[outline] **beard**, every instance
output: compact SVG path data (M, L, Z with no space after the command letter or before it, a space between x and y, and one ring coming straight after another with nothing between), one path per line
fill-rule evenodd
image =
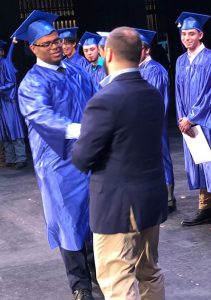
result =
M105 60L104 58L104 60L103 67L105 71L106 75L109 75L109 72L107 64Z

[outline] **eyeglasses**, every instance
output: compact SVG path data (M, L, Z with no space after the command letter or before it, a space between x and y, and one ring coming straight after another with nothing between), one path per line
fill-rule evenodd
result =
M56 38L55 40L51 41L44 42L40 44L36 44L34 43L33 45L38 47L49 48L53 46L53 45L57 46L61 44L62 44L62 39L60 38Z

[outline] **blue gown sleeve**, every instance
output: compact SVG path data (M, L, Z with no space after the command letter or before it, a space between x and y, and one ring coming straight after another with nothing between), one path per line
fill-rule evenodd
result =
M51 103L52 93L52 89L48 83L44 82L44 78L33 73L32 76L26 76L22 82L19 88L18 93L19 103L21 112L29 126L33 127L46 143L63 159L65 159L67 155L65 148L66 143L65 136L67 127L72 121L66 117L53 109L53 105Z
M114 120L113 113L111 109L107 103L97 96L97 98L93 97L86 107L83 118L82 119L81 134L78 140L73 144L72 159L73 163L81 170L85 172L92 170L97 162L103 162L102 157L103 151L107 146L113 131L114 125Z
M79 65L71 63L70 62L70 66L75 69L75 72L77 79L80 83L81 89L85 91L86 95L86 98L90 99L99 89L94 81L91 77L91 76L87 71L87 70Z
M180 118L185 117L186 117L186 114L183 107L183 103L181 95L181 91L182 85L180 82L180 78L179 74L183 71L180 69L178 61L177 60L176 66L175 83L175 88L176 104L177 118L177 122Z
M16 42L12 41L9 48L6 58L7 63L11 72L13 72L13 74L16 74L18 72L13 63L12 59L14 48L16 44Z
M157 65L155 66L154 66L149 69L149 73L147 75L147 81L156 88L158 89L163 98L165 107L165 116L167 115L169 102L168 83L168 74L166 70L165 69L161 69L161 66Z
M191 108L191 110L187 117L192 123L201 125L210 129L211 129L211 64L209 64L206 68L206 70L207 74L203 77L204 79L203 88L198 96L196 101L194 105ZM192 88L198 88L193 86Z
M79 63L85 70L86 67L89 63L82 55L81 58L79 62Z
M11 99L11 93L13 93L13 89L16 87L15 74L12 73L10 69L6 59L2 59L1 61L2 67L0 77L0 94L5 96Z

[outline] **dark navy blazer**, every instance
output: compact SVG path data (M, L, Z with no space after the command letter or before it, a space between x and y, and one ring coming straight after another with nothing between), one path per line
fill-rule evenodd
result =
M161 223L167 219L167 194L162 161L161 142L164 113L164 107L163 100L159 92L142 78L139 72L129 72L117 76L114 80L99 91L88 103L82 121L81 135L74 145L73 150L73 163L81 170L87 172L91 169L90 194L90 225L93 232L104 234L124 233L129 232L130 222L130 209L132 208L139 231Z

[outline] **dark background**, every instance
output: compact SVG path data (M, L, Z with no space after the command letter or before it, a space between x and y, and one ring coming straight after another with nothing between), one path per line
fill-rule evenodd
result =
M76 19L76 25L79 26L79 36L82 35L85 30L94 32L99 31L109 31L118 26L123 26L123 25L140 28L146 28L146 19L145 0L91 0L87 1L83 0L73 0ZM182 11L188 11L207 14L211 14L211 0L157 0L155 2L157 8L155 12L159 21L161 29L168 34L171 57L172 62L174 63L176 59L183 51L180 43L178 30L174 22ZM9 41L11 35L20 24L19 4L19 0L6 0L1 2L0 17L0 38ZM205 26L204 30L205 34L205 42L208 47L211 47L211 20Z
M146 5L147 1L141 0L88 0L72 0L75 13L76 24L79 28L79 37L86 31L96 32L97 31L109 31L118 26L128 26L140 28L147 28L147 22L146 13L150 14L146 10ZM182 54L184 50L181 45L178 30L175 24L175 21L182 11L188 11L211 15L211 0L158 0L153 2L156 4L156 10L152 10L152 14L155 14L158 22L158 31L167 33L168 37L170 57L170 68L169 72L171 80L171 87L172 101L171 110L174 114L174 70L177 57ZM6 0L1 2L0 17L0 38L8 42L7 50L9 46L11 34L15 31L22 21L20 19L19 0ZM16 47L13 57L14 64L19 71L19 75L18 80L20 81L29 67L34 63L34 59L27 47L23 47L23 43L21 41ZM204 28L205 37L204 42L207 47L211 49L211 21L208 21ZM162 57L158 53L154 57L162 63Z

